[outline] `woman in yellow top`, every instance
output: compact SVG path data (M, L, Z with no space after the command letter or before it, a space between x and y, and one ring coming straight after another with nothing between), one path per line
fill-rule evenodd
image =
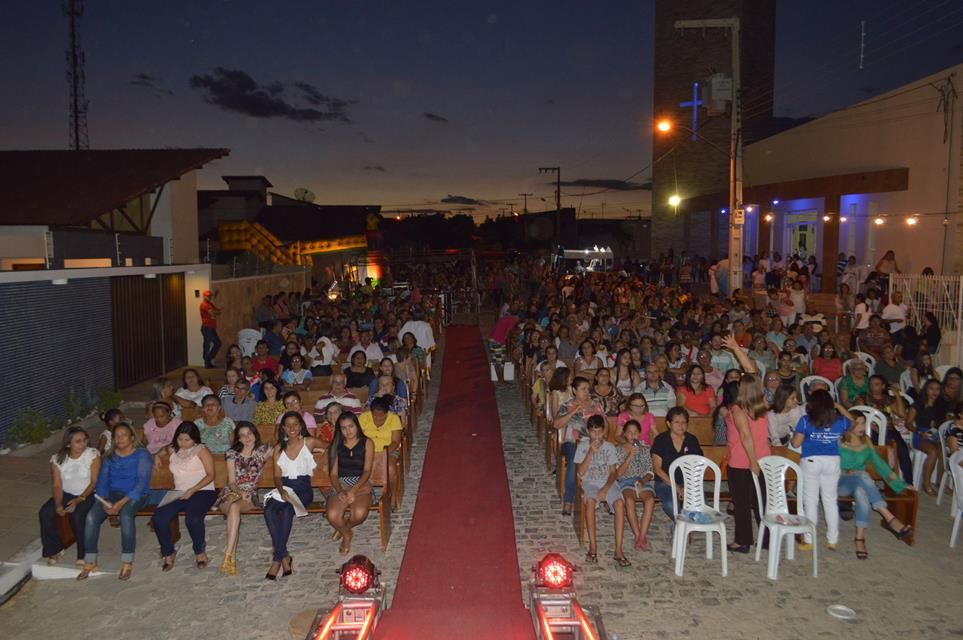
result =
M374 398L371 402L370 409L359 416L359 420L363 434L373 441L375 455L384 449L388 453L390 463L388 467L389 481L394 487L394 479L400 471L398 468L401 455L403 428L399 415L390 412L390 402L385 396Z
M285 412L285 406L281 397L281 384L274 379L270 378L266 378L261 381L260 400L256 406L253 419L254 425L261 425L265 424L274 425Z

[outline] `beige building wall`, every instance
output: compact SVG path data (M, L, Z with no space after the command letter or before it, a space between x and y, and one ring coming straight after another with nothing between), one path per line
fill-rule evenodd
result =
M173 264L193 264L199 262L198 247L197 192L197 171L191 171L181 176L179 180L174 180L168 183L165 190L170 189L170 254Z

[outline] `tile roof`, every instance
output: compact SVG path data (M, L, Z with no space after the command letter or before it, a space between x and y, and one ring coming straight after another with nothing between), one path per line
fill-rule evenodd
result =
M0 225L86 226L95 218L203 165L228 154L229 149L194 148L180 149L88 150L84 151L52 150L0 151Z

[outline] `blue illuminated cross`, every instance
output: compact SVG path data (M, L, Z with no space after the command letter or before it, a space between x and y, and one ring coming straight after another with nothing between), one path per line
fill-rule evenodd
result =
M703 101L699 97L699 82L693 82L693 97L691 101L681 102L678 106L685 108L692 107L692 131L691 140L695 141L697 138L696 132L698 128L698 119L699 107L703 105Z

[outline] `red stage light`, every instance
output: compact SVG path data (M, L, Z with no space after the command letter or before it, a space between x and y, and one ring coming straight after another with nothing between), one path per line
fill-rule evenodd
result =
M363 593L376 585L377 579L377 570L371 561L363 555L356 555L343 565L339 571L341 585L344 589L353 594L359 594Z
M538 563L536 573L537 579L539 586L543 586L554 589L562 589L572 586L574 566L558 553L549 553Z

